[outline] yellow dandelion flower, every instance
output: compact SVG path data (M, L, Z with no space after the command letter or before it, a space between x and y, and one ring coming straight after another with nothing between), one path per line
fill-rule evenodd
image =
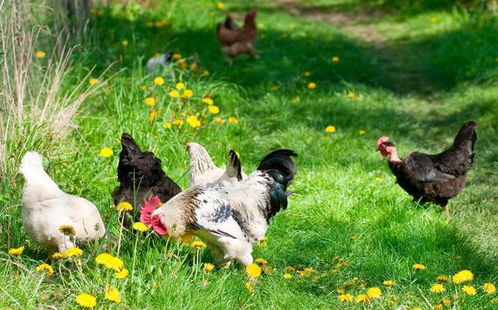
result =
M383 280L383 285L388 286L394 286L395 284L395 282L391 280L385 280L384 282Z
M331 59L331 61L336 63L340 61L340 58L337 56L333 56Z
M192 241L191 247L195 249L202 249L206 248L206 244L202 241L194 241L193 243Z
M382 292L380 288L376 287L372 287L367 290L367 294L369 298L379 298L382 294Z
M121 45L126 46L128 46L129 42L128 40L122 40L121 43Z
M103 253L101 254L100 254L95 258L95 262L100 265L104 265L107 268L112 269L118 272L122 269L124 265L123 261L119 258L112 255L108 253Z
M258 278L261 274L262 270L261 269L257 264L252 263L246 266L246 273L249 277L254 278Z
M184 121L180 119L177 119L173 121L172 124L175 125L183 125L184 123Z
M163 128L168 129L172 127L172 123L170 122L166 122L164 123L163 124Z
M107 158L113 155L113 150L111 148L105 147L101 149L99 155L105 158Z
M65 235L69 236L73 236L76 235L76 232L73 226L69 225L62 225L58 227L58 230Z
M215 102L210 98L208 97L204 97L202 100L203 103L210 105L211 105Z
M448 276L444 275L440 275L436 277L436 281L446 282L450 281L449 280Z
M158 116L158 112L156 111L151 111L149 115L149 122L153 122L157 117Z
M211 272L214 268L215 266L214 265L209 263L205 263L204 266L204 270L207 272Z
M256 260L255 258L255 263L264 264L268 264L267 260L266 260L262 258L257 258Z
M9 249L8 253L11 255L21 255L23 252L25 248L24 246L21 246L17 248L13 248Z
M82 256L83 252L84 251L77 247L71 247L64 252L64 256L67 258L68 257L78 256Z
M462 270L453 275L452 278L452 282L456 284L464 283L465 282L472 281L474 276L473 275L471 271L467 270Z
M338 296L337 296L340 301L343 302L351 302L353 300L353 296L350 294L342 294Z
M434 293L443 293L441 292L445 291L445 289L443 285L438 283L432 285L430 291Z
M121 211L130 211L134 208L133 207L130 203L123 201L124 202L120 202L116 207L116 210Z
M311 74L311 72L306 71L302 74L306 77L309 77Z
M177 90L173 90L169 92L169 96L173 98L179 98L180 96L179 92Z
M185 90L182 94L182 98L184 99L188 99L192 97L193 95L193 91L189 89Z
M246 282L245 285L246 290L250 293L252 293L254 291L254 287L253 283L250 282Z
M477 294L476 290L473 286L469 285L464 285L462 288L463 291L468 295L473 296Z
M435 23L439 20L435 17L431 17L429 21L432 23Z
M163 85L165 81L164 82L164 78L160 77L156 77L153 82L154 84L159 86Z
M219 107L214 105L210 105L208 108L209 112L213 114L216 114L220 112L220 111Z
M283 276L284 279L289 279L293 278L293 275L289 274L290 273L285 273Z
M296 269L292 266L286 266L285 269L285 271L290 272L294 272L295 270Z
M427 267L422 264L415 264L411 266L413 267L412 268L416 270L420 270L418 271L422 270L427 269L425 268Z
M172 57L172 59L177 60L182 58L182 55L178 53L174 53Z
M196 116L192 115L188 117L187 117L186 121L191 127L196 128L201 126L201 122L200 121Z
M129 271L127 269L123 268L123 269L115 273L115 277L118 279L122 279L126 278L129 274Z
M135 222L133 225L133 229L134 229L140 232L144 232L148 230L148 228L144 223L140 222Z
M238 119L235 117L229 117L228 122L231 123L235 124L238 123Z
M360 130L357 132L361 135L365 135L366 133L366 131L364 130Z
M79 294L76 298L76 301L81 307L86 308L94 308L96 305L96 298L93 296L87 293L81 293L83 294Z
M326 127L325 130L327 133L332 133L336 132L336 127L331 125L330 125Z
M222 2L218 2L217 4L217 8L221 10L224 8L224 3Z
M121 301L120 293L118 289L115 287L108 285L106 285L104 292L105 299L106 299L115 303L120 303Z
M92 78L89 80L89 84L92 85L96 84L100 81L96 78Z
M176 88L177 90L181 90L185 88L185 84L181 82L176 84Z
M151 97L147 97L146 99L145 97L145 102L147 106L152 107L156 104L156 102L155 98Z
M358 303L364 303L368 302L369 298L367 294L361 294L355 297L355 302Z
M52 259L56 260L65 258L66 257L64 253L62 252L57 252L51 255Z
M225 122L225 120L221 118L217 117L216 118L215 116L214 121L219 124L224 124Z
M202 76L209 76L210 74L210 72L208 70L204 70L202 74Z
M341 288L337 288L339 289L336 289L336 292L341 295L344 294L345 294L345 290Z
M180 69L184 69L188 66L187 62L183 60L179 60L178 62L178 66Z
M312 82L308 83L307 87L310 89L315 89L317 87L316 83Z
M42 264L41 264L36 267L36 271L40 273L45 271L47 275L52 275L54 272L53 267L45 263L44 263Z
M442 310L443 308L442 304L437 304L439 305L433 305L432 308L434 310Z
M494 284L487 282L489 283L484 283L482 288L485 293L490 294L494 294L496 292L496 288Z
M448 307L451 306L452 302L453 301L449 298L446 297L442 299L442 303L446 306Z
M44 58L46 55L47 54L43 51L38 51L35 53L35 57L41 59L39 58Z

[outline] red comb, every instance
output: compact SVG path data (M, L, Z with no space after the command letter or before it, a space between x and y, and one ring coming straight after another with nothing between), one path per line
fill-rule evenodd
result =
M156 215L152 219L152 213L162 204L158 196L152 196L149 200L145 200L143 206L140 210L140 221L149 227L152 227L153 230L160 235L164 235L167 233L167 229Z
M385 142L389 141L390 139L389 137L383 136L379 138L376 144L377 150L379 147L379 146Z

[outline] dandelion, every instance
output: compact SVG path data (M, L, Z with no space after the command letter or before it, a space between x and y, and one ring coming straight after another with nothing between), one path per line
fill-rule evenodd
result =
M445 289L443 285L438 283L432 285L430 291L434 293L443 293L441 292L445 291Z
M111 148L105 147L101 149L99 155L105 158L107 158L113 155L113 150Z
M96 78L92 78L89 80L89 84L92 85L96 84L100 81Z
M449 282L449 280L448 276L444 275L440 275L436 277L436 281L445 282Z
M342 294L338 296L337 296L340 301L343 302L351 302L353 300L353 296L350 294Z
M228 120L229 123L233 123L234 124L238 123L238 119L235 117L229 117Z
M307 87L310 89L315 89L317 85L315 84L317 83L311 82L309 83L308 83Z
M295 270L296 269L292 266L286 266L285 269L285 271L290 272L294 272Z
M261 269L257 264L252 263L246 266L246 273L249 277L254 278L258 278L261 274L262 270Z
M311 72L307 71L306 70L303 74L303 76L308 77L311 75Z
M179 98L180 96L179 92L177 90L173 90L169 92L169 96L173 98Z
M285 273L283 276L284 279L289 279L293 278L293 275L289 274L290 273Z
M182 94L182 98L184 99L188 99L193 96L193 91L189 89L185 90Z
M224 8L224 3L222 2L218 2L217 4L217 8L221 10Z
M210 105L211 105L215 102L210 98L208 97L204 97L202 100L203 103Z
M157 117L158 116L158 112L156 111L151 111L149 115L149 122L153 122Z
M104 298L115 303L120 303L121 301L120 293L118 289L115 287L111 287L113 286L106 285L106 287L104 291Z
M156 104L156 102L155 98L151 97L147 97L146 99L145 97L145 102L147 106L152 107Z
M245 285L246 290L250 293L251 293L255 290L254 289L253 283L249 282L246 282Z
M182 55L178 53L174 53L172 57L173 60L177 60L182 58Z
M84 251L77 247L72 247L68 249L64 252L64 257L68 258L69 257L78 256L82 256L83 252Z
M442 303L446 306L448 307L451 306L452 302L450 298L445 297L445 298L442 299Z
M330 125L326 127L325 130L327 133L334 133L336 131L336 127L331 125Z
M469 285L464 285L462 288L463 291L468 295L473 296L477 294L476 290L473 286Z
M177 83L176 85L176 89L181 90L185 88L185 84L180 82L181 83Z
M126 45L127 47L129 43L128 40L122 40L121 43L121 45L126 47Z
M140 222L135 222L133 225L133 229L134 229L140 232L144 232L148 230L148 228L144 223Z
M485 293L490 294L494 294L496 292L496 288L494 284L492 283L484 283L482 288Z
M439 20L435 17L431 17L429 21L432 23L435 23Z
M214 265L209 263L205 263L204 266L204 270L207 272L212 272L210 271L214 270L215 265L214 267Z
M183 60L179 60L181 61L178 61L178 67L181 69L185 69L187 67L187 63Z
M11 255L21 255L23 252L25 248L24 246L20 246L19 248L13 248L9 249L8 253Z
M52 266L49 265L45 263L41 264L36 267L36 271L41 273L42 272L46 271L47 276L48 275L52 275L54 272Z
M164 78L160 77L156 77L153 82L154 84L159 86L163 85L165 81L164 82Z
M337 56L333 56L331 59L331 61L336 63L340 61L340 58Z
M52 259L56 260L65 258L66 257L64 253L62 252L57 252L51 255Z
M183 125L184 121L180 119L177 119L173 121L172 124L175 125Z
M262 258L257 258L256 260L255 258L255 263L262 264L268 264L267 260L266 260Z
M193 116L189 116L186 120L187 122L191 127L196 128L201 126L201 122L200 121L197 117L192 115Z
M166 122L162 124L163 128L168 129L172 127L172 123L170 122Z
M385 280L384 282L383 280L383 285L388 286L394 286L395 284L395 282L391 280Z
M79 294L76 298L76 301L81 307L86 308L94 308L96 305L96 298L93 296L87 293L81 293L83 294Z
M467 270L462 270L452 276L452 282L456 284L460 284L465 282L472 281L473 279L473 275L471 271Z
M422 264L415 264L411 266L413 267L412 268L419 271L422 270L427 269L425 268L427 267Z
M44 58L46 55L47 54L43 51L38 51L35 53L35 57L41 59L39 58Z
M100 254L95 258L95 262L100 265L104 265L107 269L112 269L118 272L122 269L124 265L123 261L119 258L112 255L108 253L103 253L101 254Z
M133 207L130 203L123 201L124 202L120 202L116 207L117 210L120 211L130 211L134 208Z
M382 294L382 292L380 288L376 287L372 287L367 290L367 294L369 298L379 298Z
M341 295L341 294L345 294L345 290L341 288L337 289L336 288L336 292Z
M194 241L193 243L192 241L191 247L195 249L202 249L206 248L206 244L202 241Z
M358 303L364 303L368 302L369 298L367 294L361 294L355 297L355 302Z
M210 105L208 108L208 111L213 114L216 114L220 112L220 111L219 107L214 105Z
M115 277L118 279L122 279L126 278L129 274L129 271L127 269L123 268L123 269L115 273Z
M432 309L435 310L442 310L443 308L444 307L440 304L432 306Z
M210 74L210 72L208 70L204 70L202 74L202 76L209 76Z
M215 116L214 121L219 124L224 124L225 122L225 120L221 118L217 117L216 118Z
M58 227L58 230L63 234L67 236L73 236L77 233L76 232L73 226L69 225L62 225Z
M359 130L358 133L363 136L364 135L366 134L366 131L362 129L363 130Z

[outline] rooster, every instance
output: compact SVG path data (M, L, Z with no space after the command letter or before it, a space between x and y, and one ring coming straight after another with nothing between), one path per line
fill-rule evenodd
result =
M446 217L449 217L448 200L461 192L465 184L467 171L471 168L474 156L474 145L477 139L476 130L477 124L473 121L469 121L463 125L455 138L453 145L449 148L441 153L432 155L419 152L414 152L402 159L398 157L396 148L388 137L382 137L377 140L377 148L380 152L382 156L388 157L388 164L391 170L395 175L400 186L417 201L426 202L433 202L445 208Z
M171 179L165 174L161 167L161 160L154 156L153 152L142 152L138 145L129 134L123 133L121 139L122 149L118 166L118 180L120 184L112 193L113 198L115 205L123 201L128 202L133 205L137 205L137 202L142 202L148 197L156 195L164 202L181 192L181 188Z
M41 155L35 152L27 152L21 161L20 172L25 178L22 200L24 207L22 211L22 219L23 227L30 236L45 247L50 254L57 250L61 252L75 246L75 242L83 243L96 240L104 236L105 232L105 226L95 205L86 199L63 192L44 170Z
M233 156L237 156L234 151L230 151L229 161L226 169L219 168L215 165L206 149L201 145L195 142L187 143L187 151L190 157L190 172L191 186L204 185L216 185L225 186L229 185L233 182L240 181L248 176L241 170L240 163L237 158L236 163ZM233 178L232 174L237 172L230 171L230 166L237 170L238 173L240 169L240 180ZM232 165L239 165L237 168Z
M235 259L245 266L253 262L252 253L253 245L264 238L270 222L277 212L287 207L288 185L292 182L296 168L290 156L298 156L295 152L288 150L279 150L274 152L263 161L258 168L244 180L231 186L221 187L194 186L186 190L161 206L158 198L154 197L144 203L141 213L141 221L153 229L158 234L176 239L186 235L195 234L203 240L211 250L214 259L220 264ZM231 169L235 170L239 158L235 156Z
M227 17L224 23L217 23L217 37L222 49L223 53L227 55L232 60L239 55L245 53L254 58L256 57L256 53L254 47L257 35L255 20L257 13L255 9L253 9L246 15L244 23L241 28L237 27L229 15Z

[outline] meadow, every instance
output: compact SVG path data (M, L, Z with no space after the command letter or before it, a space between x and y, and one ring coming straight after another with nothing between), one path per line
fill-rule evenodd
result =
M77 309L76 296L84 292L96 297L96 308L125 309L497 309L498 295L483 287L484 283L498 284L498 147L498 22L492 9L479 1L395 1L377 2L356 0L228 1L224 3L205 0L113 2L106 6L98 2L91 8L88 25L66 42L57 33L62 29L47 1L0 1L2 50L0 155L0 309ZM241 265L216 266L208 250L191 243L166 241L149 231L144 233L120 228L110 192L118 185L116 171L121 147L119 138L123 132L131 134L143 149L153 151L162 161L165 172L183 188L188 188L188 156L184 146L193 140L204 145L219 166L225 165L230 148L239 152L244 171L252 171L266 153L281 147L296 150L297 173L287 210L280 212L271 223L266 240L256 247L253 254L264 273L252 280ZM104 239L83 249L83 255L49 262L45 249L29 239L21 224L23 178L17 171L23 154L31 149L45 156L47 171L64 191L84 197L96 204L109 230ZM450 202L451 218L448 222L439 206L415 204L399 186L374 144L384 134L395 140L402 156L414 150L436 153L450 145L461 124L474 119L479 125L475 159L465 190ZM258 59L241 56L230 67L216 40L215 27L229 13L240 23L253 6L258 9ZM170 73L161 80L145 71L145 62L151 56L169 51L176 53ZM120 257L129 274L121 278L94 260L102 252ZM470 270L474 279L461 284L450 279L461 270ZM106 284L119 290L120 303L105 298ZM44 263L52 264L53 274L35 268ZM186 120L193 115L200 121L199 127ZM8 251L23 246L20 256ZM444 290L436 292L435 283L441 283ZM22 18L23 7L32 18Z

